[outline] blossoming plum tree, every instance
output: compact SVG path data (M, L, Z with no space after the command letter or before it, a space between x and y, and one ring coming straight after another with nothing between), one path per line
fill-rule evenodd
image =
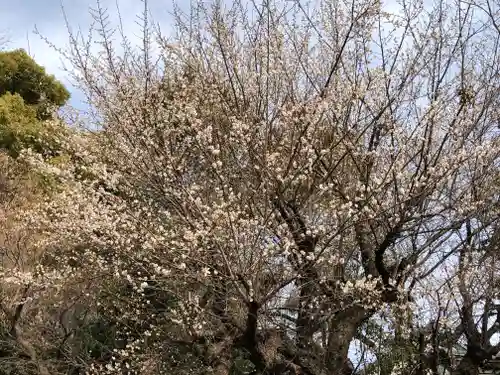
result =
M27 154L36 166L60 179L61 193L26 214L29 225L45 231L38 246L48 249L37 277L57 271L65 275L58 285L85 285L80 305L113 321L117 331L112 355L87 367L88 373L168 373L164 354L174 342L189 348L212 373L299 374L350 374L357 371L347 357L355 339L370 350L368 324L392 324L398 342L410 342L416 331L422 345L399 362L393 360L386 373L437 372L440 345L416 325L431 322L438 328L448 313L452 344L465 339L468 353L446 369L454 374L474 374L500 350L491 339L499 328L489 320L498 294L497 269L498 181L500 78L498 16L490 5L461 1L406 1L390 7L375 0L323 1L310 5L300 1L235 2L231 4L195 2L187 15L175 9L176 33L169 39L150 23L146 2L141 49L123 43L124 54L116 52L105 10L99 7L94 15L103 50L95 54L86 42L71 34L72 48L64 53L95 111L96 137L69 137L66 147L72 161L62 169L46 168L43 161ZM474 316L481 307L485 317L479 325Z

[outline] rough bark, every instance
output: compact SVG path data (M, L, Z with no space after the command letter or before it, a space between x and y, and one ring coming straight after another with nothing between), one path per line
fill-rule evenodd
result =
M351 374L353 370L348 358L348 354L349 346L362 322L370 316L370 312L360 306L356 306L344 311L331 321L329 328L328 344L326 354L326 367L331 374Z

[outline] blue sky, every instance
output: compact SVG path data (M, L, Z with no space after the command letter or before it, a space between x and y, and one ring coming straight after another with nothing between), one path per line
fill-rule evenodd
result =
M25 48L39 64L44 66L49 73L53 74L66 85L72 94L70 103L77 108L84 108L82 95L72 87L67 75L62 69L62 65L59 54L53 50L34 32L35 28L52 43L58 47L64 48L68 43L68 37L63 12L63 7L71 27L75 31L80 28L85 32L88 28L92 20L89 11L89 7L95 7L95 0L0 0L0 35L7 36L8 42L0 47L6 49ZM101 0L101 5L109 10L111 22L117 21L116 9L117 3L129 36L137 35L135 22L143 7L141 0ZM159 22L164 30L168 26L172 7L170 0L149 0L149 5L155 21Z

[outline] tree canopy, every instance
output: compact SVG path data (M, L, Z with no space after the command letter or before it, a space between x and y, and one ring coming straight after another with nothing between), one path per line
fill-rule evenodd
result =
M64 86L51 75L47 75L44 68L39 65L22 49L0 52L0 147L12 156L17 157L21 150L31 148L45 157L50 156L57 156L58 148L56 139L63 130L64 126L56 126L57 119L53 115L55 109L65 104L69 97L69 93Z
M0 96L8 92L12 94L19 94L27 105L34 106L37 110L38 117L45 118L48 116L47 110L52 106L60 107L66 103L70 96L66 88L52 75L47 74L44 68L38 64L22 49L18 49L11 51L0 51Z

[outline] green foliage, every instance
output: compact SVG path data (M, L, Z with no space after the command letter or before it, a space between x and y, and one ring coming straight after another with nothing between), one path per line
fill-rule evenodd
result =
M366 342L372 342L371 349L376 358L376 361L364 365L364 373L368 375L372 374L385 375L393 373L395 368L404 369L411 367L415 362L418 357L418 344L417 339L413 336L407 337L403 337L399 331L387 329L388 326L372 320L364 324L362 336L366 337Z
M45 121L51 119L51 109L62 106L69 98L69 93L64 86L51 75L48 75L43 67L39 65L22 49L0 53L0 148L6 150L12 157L17 157L22 149L29 148L47 158L51 158L59 155L60 149L57 139L63 130L61 126L52 121Z
M47 157L53 157L58 155L60 149L58 139L58 133L63 131L62 127L44 122L40 121L37 117L36 110L32 107L26 104L21 96L18 94L7 93L0 97L0 148L5 149L12 157L17 157L22 149L29 148Z
M245 375L252 374L255 370L255 365L249 360L241 357L237 357L234 361L233 366L231 370L231 374L238 375Z
M206 363L204 363L201 356L191 347L179 344L168 343L162 350L161 371L160 373L175 375L203 375L213 373L213 370L207 367Z
M230 371L230 375L247 375L252 374L256 371L256 367L250 359L250 353L244 349L238 348L234 348L232 355L233 359L232 364Z
M116 327L104 319L100 319L90 323L81 330L77 341L84 346L82 353L88 353L93 358L98 360L110 357L112 353L112 349L117 347L116 342L117 341L116 334Z
M65 104L70 96L66 88L52 75L47 74L44 68L36 63L23 49L17 49L12 51L0 52L0 95L10 92L12 94L19 94L23 99L25 103L36 108L37 118L44 119L49 117L48 112L51 106L59 107Z
M0 97L0 147L7 150L11 156L17 156L22 148L28 147L36 142L36 138L40 133L42 129L40 122L36 119L36 109L25 104L23 98L18 94L7 93Z

